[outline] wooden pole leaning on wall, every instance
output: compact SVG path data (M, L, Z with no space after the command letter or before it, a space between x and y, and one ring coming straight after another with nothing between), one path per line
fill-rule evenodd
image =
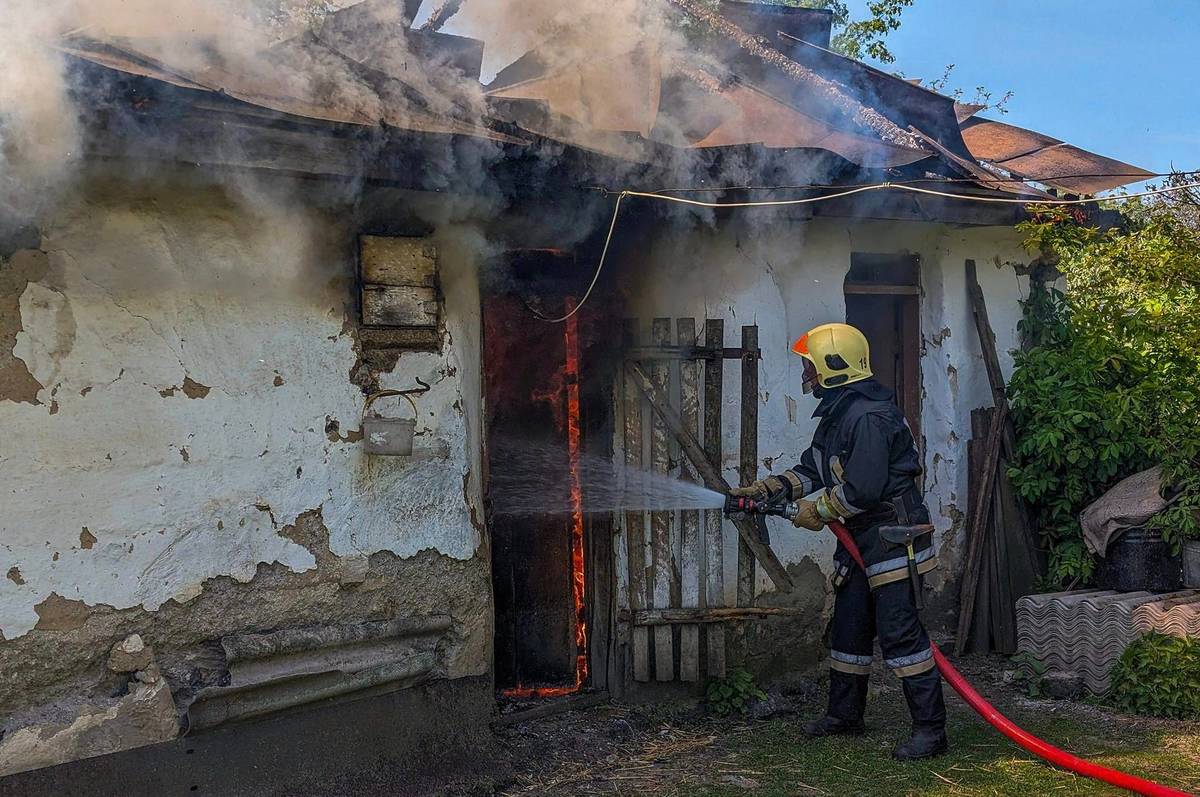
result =
M979 455L975 473L978 483L973 491L967 522L965 566L960 591L960 601L954 652L959 656L965 651L971 634L985 553L993 548L993 496L997 489L997 481L1008 479L1000 468L1003 453L1013 458L1016 448L1015 430L1009 411L1005 385L984 296L974 260L966 259L965 264L965 282L984 365L993 399L994 408L987 425L987 434ZM1023 544L1036 549L1035 536L1024 508L1018 505L1018 516Z
M984 293L979 282L975 260L968 259L964 262L968 294L990 388L992 393L994 407L1005 407L1002 434L1004 456L1011 462L1016 457L1016 439L1014 422L1008 410L1006 387L996 347L994 332L990 324ZM1021 531L1026 543L1036 550L1039 546L1039 541L1024 505L1018 504L1018 519L1021 525Z

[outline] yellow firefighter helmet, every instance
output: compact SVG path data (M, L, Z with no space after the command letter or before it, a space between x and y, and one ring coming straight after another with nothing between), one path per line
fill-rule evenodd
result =
M814 328L797 340L792 347L792 352L806 359L804 386L805 392L810 392L816 383L825 388L837 387L870 378L873 374L870 365L868 340L856 327L842 323L827 323Z

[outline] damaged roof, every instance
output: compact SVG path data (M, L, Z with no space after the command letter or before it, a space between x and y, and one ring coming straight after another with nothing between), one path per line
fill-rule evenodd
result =
M963 103L829 50L831 15L826 11L722 0L715 12L696 0L662 0L703 28L705 46L670 53L649 37L629 44L605 41L581 25L574 31L561 31L505 68L485 88L477 83L483 56L483 42L436 31L460 4L450 0L439 7L422 30L410 26L420 0L369 0L328 15L319 31L292 38L246 58L213 53L205 64L177 63L149 42L71 35L58 44L66 55L107 69L214 97L218 106L232 102L312 122L469 137L517 146L548 139L633 163L654 164L664 149L696 150L754 147L775 151L822 150L865 169L964 180L991 191L1036 199L1050 196L1027 181L1074 194L1092 194L1151 177L1149 172L1030 130L976 116L985 107Z
M386 0L369 0L329 15L318 33L306 33L255 53L230 55L213 48L204 63L173 63L166 54L159 55L157 43L116 37L98 38L79 34L69 35L57 45L62 53L112 70L218 96L301 119L372 127L380 125L415 132L476 136L512 144L524 141L491 129L481 122L480 98L462 90L467 81L438 80L430 75L454 74L477 78L482 58L481 41L425 30L410 30L403 6ZM411 59L438 65L438 70L408 69Z
M708 148L754 145L777 149L814 148L831 151L857 165L872 168L895 168L927 160L990 189L1037 199L1050 195L1020 181L1026 180L1075 194L1090 194L1149 178L1149 172L1030 131L975 116L987 106L963 103L829 50L831 16L824 11L722 0L717 13L693 0L667 0L715 34L709 52L663 55L647 42L621 52L608 52L604 41L577 47L577 58L553 59L534 49L499 73L485 89L489 100L536 102L555 115L573 120L575 130L633 133L679 147ZM587 31L579 32L580 42L587 42ZM544 134L562 134L547 126Z
M962 121L962 135L974 157L1015 176L1034 181L1074 194L1093 194L1153 177L1151 172L1077 147L1041 133L988 119L973 117Z

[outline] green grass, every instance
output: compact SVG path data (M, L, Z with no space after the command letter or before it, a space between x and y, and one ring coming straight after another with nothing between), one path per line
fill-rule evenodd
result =
M1011 795L1017 797L1127 794L1097 782L1051 768L1015 746L957 701L952 704L948 729L951 740L951 753L925 762L899 763L890 758L891 747L907 735L908 723L899 694L877 697L867 719L872 730L864 737L808 740L798 732L799 721L782 719L755 724L749 732L741 733L735 760L758 787L715 786L688 793L708 797L820 795L893 796L901 795ZM1182 730L1164 730L1161 724L1150 729L1120 717L1073 709L1048 701L1044 709L1027 707L1009 712L1011 718L1036 735L1079 756L1187 791L1200 790L1200 734L1194 726L1177 726Z

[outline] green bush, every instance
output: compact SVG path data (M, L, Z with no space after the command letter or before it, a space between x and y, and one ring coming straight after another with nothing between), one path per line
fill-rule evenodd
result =
M1152 633L1129 645L1111 672L1108 701L1119 708L1141 714L1179 719L1200 719L1200 641Z
M708 706L715 715L725 717L734 713L745 714L752 699L764 700L768 696L759 688L752 674L743 669L731 671L726 678L711 678L707 684L706 695Z
M1121 478L1160 462L1167 482L1182 491L1180 500L1153 521L1177 550L1183 540L1200 537L1200 339L1200 239L1167 208L1128 205L1123 228L1104 231L1082 226L1070 212L1059 208L1039 211L1020 227L1028 246L1053 259L1068 285L1066 293L1034 282L1020 327L1026 347L1016 356L1009 394L1019 447L1008 474L1016 490L1030 503L1049 551L1049 582L1054 585L1087 581L1094 565L1084 546L1077 518L1081 510Z

